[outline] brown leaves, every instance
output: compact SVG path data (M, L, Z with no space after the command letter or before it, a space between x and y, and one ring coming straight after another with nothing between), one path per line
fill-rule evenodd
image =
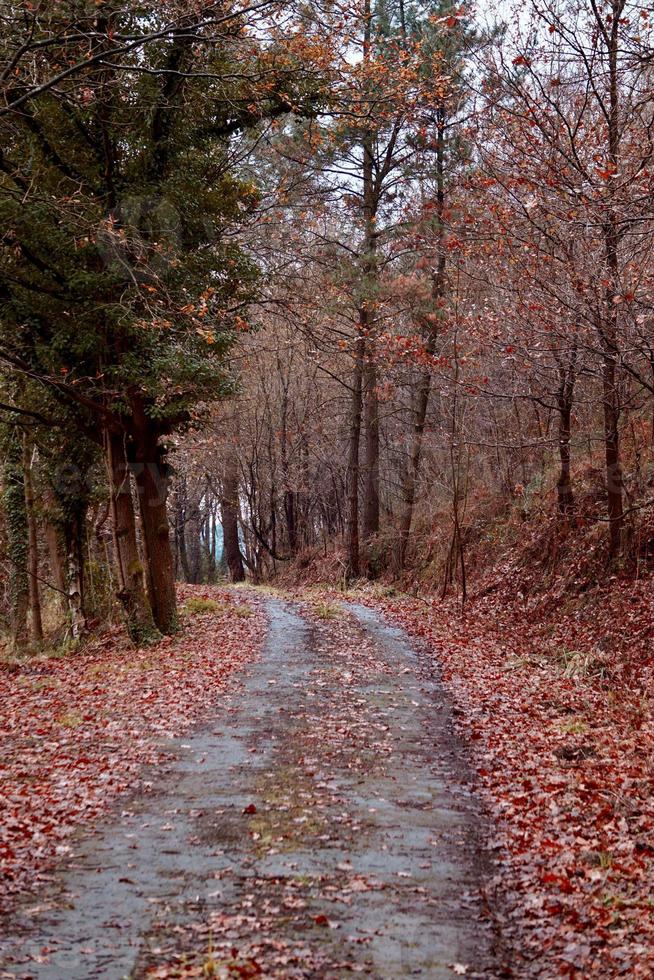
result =
M443 669L443 678L454 699L455 722L470 741L485 802L494 830L488 846L494 857L495 874L488 886L496 897L495 913L514 966L522 976L547 977L562 975L606 978L620 975L647 976L654 951L654 924L648 909L654 878L651 856L654 827L651 774L654 741L651 702L614 674L610 685L603 684L604 671L593 674L593 647L598 635L610 636L621 621L631 625L623 638L642 636L643 654L650 639L651 599L641 608L642 583L635 583L629 596L623 588L608 589L601 607L586 603L586 617L562 618L559 603L553 603L550 616L541 608L538 617L515 598L516 588L505 571L494 591L472 605L464 616L451 604L365 599L367 604L380 606L413 635L427 640ZM545 658L544 635L555 649L577 649L577 661L566 666ZM623 641L614 635L610 645L627 663ZM632 639L629 653L638 658Z
M16 895L38 884L47 868L70 849L67 842L76 824L93 822L115 797L138 784L141 768L163 758L156 742L180 734L213 705L231 673L247 662L257 648L263 632L264 618L256 609L250 617L242 616L243 600L216 589L194 589L192 595L219 600L220 614L190 618L177 637L165 639L153 649L133 650L120 630L112 629L96 639L82 652L66 659L34 659L15 672L0 671L0 695L3 707L0 729L0 781L2 805L0 828L0 909L14 903Z

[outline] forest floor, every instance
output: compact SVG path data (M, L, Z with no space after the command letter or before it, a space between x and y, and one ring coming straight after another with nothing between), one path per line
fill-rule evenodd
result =
M463 610L455 595L445 600L434 596L412 597L373 587L357 597L425 646L441 667L443 684L452 699L456 731L466 744L477 777L476 792L494 830L486 842L493 868L485 888L511 974L520 977L651 977L654 952L654 714L653 710L651 582L616 579L579 596L522 596L508 570L496 573L494 588L479 592Z
M66 855L39 892L7 921L1 976L47 980L138 977L341 977L357 973L378 977L495 976L493 927L483 905L484 862L481 845L489 832L472 790L470 768L452 726L451 708L432 660L368 608L323 602L294 603L259 594L268 618L267 637L260 656L250 664L229 698L214 692L214 709L190 732L155 747L164 757L104 821L66 837ZM251 601L252 592L234 592L240 603ZM216 639L212 656L222 657Z
M5 891L5 938L0 944L0 977L45 980L211 977L344 977L358 972L375 977L647 977L654 957L652 704L632 679L585 653L586 619L570 622L523 614L503 594L490 593L462 611L455 602L403 596L382 588L363 588L345 596L322 587L287 591L241 589L196 591L219 605L187 619L179 636L145 652L122 647L111 634L77 660L39 661L0 674L7 714L2 744L8 818L3 815L0 854L10 875ZM651 615L633 594L625 634L644 638ZM553 655L574 634L575 656Z
M51 868L71 855L76 828L90 825L109 809L117 798L130 791L144 793L151 790L146 768L166 761L166 743L184 733L219 703L228 703L228 681L258 654L265 635L266 617L255 597L249 596L247 602L232 590L181 588L182 613L180 633L146 649L135 649L122 629L111 628L90 639L82 651L0 660L0 915L4 915L27 894L36 897L51 880ZM197 615L193 603L206 613Z

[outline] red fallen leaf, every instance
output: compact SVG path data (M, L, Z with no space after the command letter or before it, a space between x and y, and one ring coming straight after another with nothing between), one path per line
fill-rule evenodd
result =
M250 978L262 975L263 972L261 967L257 961L253 960L248 960L242 964L230 964L229 969L230 973L243 978Z
M76 657L26 665L13 672L0 670L0 700L3 706L0 742L3 776L12 791L4 796L5 818L0 824L0 913L14 906L17 895L48 879L44 872L68 853L61 843L81 821L90 827L118 794L142 784L143 767L159 763L158 739L182 734L215 704L216 695L223 690L230 674L248 661L263 640L266 620L255 604L249 619L225 611L218 621L191 617L174 641L166 640L146 652L129 647L123 628L111 627L91 639ZM220 602L221 609L234 604L231 596L220 588L202 590ZM180 599L198 595L196 587L181 586ZM22 749L23 740L36 747ZM124 670L125 661L137 670Z
M574 890L568 878L552 873L547 873L542 876L542 883L558 885L559 889L565 894L570 894Z
M316 925L323 926L329 926L329 920L326 915L322 913L314 916L314 921Z
M249 815L257 813L257 808L255 804L252 803L247 806L243 809L243 814L247 814Z
M508 900L515 943L537 961L547 947L545 974L616 976L639 967L648 976L654 937L649 910L652 875L648 854L643 854L636 842L652 840L650 707L643 710L639 697L651 691L652 667L651 579L628 584L621 578L598 590L597 601L561 621L560 604L538 592L538 617L535 602L514 601L515 575L508 565L507 584L475 599L452 629L452 612L457 600L426 610L427 598L394 600L366 598L362 603L385 613L391 621L425 644L441 665L443 682L454 699L453 714L456 727L464 735L481 734L482 738L470 742L480 780L480 792L498 822L489 846L500 855L499 887ZM620 692L619 698L602 677L566 677L555 653L565 646L597 656L597 634L609 636L615 652L602 654L600 663ZM552 749L560 747L577 724L591 731L598 756L581 760L574 772L562 772ZM620 929L615 929L616 907L605 905L605 895L621 891L635 898L628 914L620 917ZM569 950L580 932L591 947L590 960L581 967L570 966ZM614 801L613 786L634 801L627 819ZM513 658L525 655L523 667Z

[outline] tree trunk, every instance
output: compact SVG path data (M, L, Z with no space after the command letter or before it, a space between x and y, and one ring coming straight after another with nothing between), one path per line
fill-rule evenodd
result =
M306 433L302 433L300 437L301 469L302 476L301 481L301 488L295 493L296 527L296 532L299 545L306 547L311 546L315 539L315 527L311 519L311 511L312 507L310 495L307 491L311 484L309 456L309 446Z
M216 578L216 549L215 545L216 537L216 525L217 521L214 511L214 504L212 499L208 505L206 524L207 573L207 581L211 584L215 584Z
M156 627L164 634L174 633L178 626L177 606L172 549L170 543L170 528L167 507L167 497L169 476L165 453L159 445L157 437L146 432L143 439L135 443L135 457L134 474L138 492L144 548L148 572L147 578L149 599Z
M607 499L610 557L615 558L621 553L624 522L623 499L623 481L620 454L619 428L620 404L617 376L619 356L619 308L621 296L619 258L620 233L615 196L615 180L609 178L606 182L606 203L607 217L604 229L608 283L606 290L606 321L600 325L600 339L602 350L602 373ZM611 177L620 171L620 99L618 54L619 36L619 5L614 2L613 7L618 16L613 18L608 38L609 72L608 157L611 167Z
M560 385L557 399L559 412L558 440L560 461L560 472L557 484L557 498L559 512L565 516L574 510L574 498L571 480L571 454L570 450L571 434L571 423L574 383L574 370L571 366L567 370L560 368Z
M77 509L73 515L66 521L67 587L67 601L72 637L76 640L82 636L86 629L87 624L85 608L84 581L84 544L86 520L86 506Z
M127 461L123 434L110 432L106 434L105 442L108 472L110 482L114 545L117 567L119 587L118 597L124 608L128 631L133 641L139 645L153 642L160 637L153 619L152 610L145 592L144 581L144 570L138 550L135 515L131 490L130 473Z
M12 647L20 653L26 648L28 640L27 618L29 603L28 534L25 501L25 492L22 462L22 448L18 428L8 425L5 433L3 480L3 500L7 531L7 557L9 564L9 588L11 613Z
M187 549L186 532L189 505L188 496L188 489L186 477L180 476L176 482L176 489L174 501L175 540L178 565L176 572L176 578L179 574L181 565L181 574L185 583L190 583L190 569Z
M191 574L186 541L186 523L183 519L177 526L176 530L177 538L177 546L182 572L185 582L190 583L191 579Z
M66 610L66 583L65 556L55 510L56 505L54 496L51 490L46 490L45 497L46 510L44 517L44 535L48 556L52 583L57 590L57 594L62 610Z
M402 507L400 518L397 559L398 573L405 567L420 469L425 426L431 394L432 379L429 368L421 373L417 389L414 407L414 420L411 447L402 485ZM432 292L433 314L437 315L445 294L447 265L444 244L446 117L445 107L440 106L437 111L437 152L436 167L437 189L437 236L438 258L436 268L432 274ZM426 354L432 356L435 352L438 334L437 327L434 323L425 323L423 334Z
M560 409L559 424L559 439L560 473L557 483L557 489L558 509L562 515L566 515L574 511L574 498L571 480L571 458L570 447L571 425L571 413L569 409Z
M284 491L284 509L288 547L289 551L293 554L297 553L298 547L297 522L296 494L292 490L288 489Z
M221 518L223 533L224 550L231 582L241 582L245 580L245 572L240 549L238 516L239 510L238 495L239 473L235 447L229 447L223 482L223 491L221 503Z
M608 517L609 521L609 550L612 558L617 557L622 549L622 535L624 523L622 470L620 456L619 425L620 411L616 377L616 358L609 349L603 356L603 367L602 371L603 389L604 429Z
M365 404L365 489L363 507L363 537L366 542L380 532L380 491L379 487L380 471L380 442L379 403L377 391L377 371L375 363L370 360L366 363L364 371Z
M138 493L144 554L147 568L146 582L150 605L156 627L164 634L174 634L178 625L177 604L173 557L170 539L170 524L167 506L170 473L165 450L159 443L160 433L153 421L146 413L139 396L131 396L132 415L130 429L130 460Z
M63 505L63 517L55 518L56 499L52 492L46 489L45 536L53 581L62 610L67 615L73 639L78 640L85 631L87 623L84 590L85 555L84 546L86 535L87 505L86 500L68 498ZM98 541L102 541L102 525L109 513L110 503L104 506L104 516L99 515L95 531Z
M379 456L380 448L379 411L374 344L371 339L368 343L368 357L362 365L363 379L363 409L365 462L364 469L364 496L362 512L362 538L366 543L379 532L380 524ZM379 190L376 186L374 132L369 129L364 134L362 145L362 184L364 235L362 265L364 290L362 303L359 311L360 327L364 339L373 333L375 325L375 306L377 298L377 238L376 225L379 202ZM364 0L364 32L363 53L364 63L370 62L372 51L372 24L373 12L370 0Z
M189 496L187 512L187 518L185 526L185 550L187 558L188 575L186 580L191 584L200 584L201 578L201 536L200 503L199 495L195 486Z
M402 571L405 567L414 509L416 491L418 482L425 425L431 390L431 374L426 370L421 376L416 395L416 401L414 409L414 423L411 448L409 454L409 458L402 482L402 507L400 517L397 560L398 572Z
M39 648L43 643L43 632L39 583L38 532L35 511L32 477L32 450L25 434L23 441L23 463L25 502L28 536L28 583L31 641Z
M346 483L346 576L348 580L360 576L359 530L359 455L362 419L362 399L363 369L365 354L365 337L361 332L356 339L349 425L349 442Z
M286 528L287 547L291 554L296 554L298 545L296 502L296 493L292 490L288 454L288 413L289 405L288 382L283 382L282 387L280 439L280 458L283 488L283 506Z

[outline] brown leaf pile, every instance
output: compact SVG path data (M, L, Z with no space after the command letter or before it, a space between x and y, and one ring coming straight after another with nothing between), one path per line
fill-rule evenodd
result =
M652 913L654 837L654 726L646 651L629 651L625 638L645 634L633 626L632 617L642 613L642 586L636 586L633 597L622 596L624 619L619 615L620 596L614 589L601 615L623 641L612 645L612 661L633 664L630 670L596 670L597 618L578 615L569 622L559 614L535 619L527 607L520 613L512 597L500 590L460 612L454 602L388 598L363 598L425 643L442 665L444 682L452 694L456 719L472 750L483 793L496 832L488 845L494 853L496 872L488 897L496 907L510 976L649 977L654 956L654 917ZM563 657L552 655L556 642L565 643ZM635 653L640 684L633 684ZM619 677L631 677L631 684L620 683ZM649 608L642 617L651 623Z
M20 895L47 879L47 870L70 850L68 840L77 826L91 823L121 794L140 785L144 767L162 760L162 742L183 732L209 712L232 675L257 653L265 630L265 614L241 596L214 588L184 588L183 595L213 600L217 605L215 611L183 617L180 633L146 649L133 649L119 629L110 630L80 652L59 659L42 657L0 669L0 697L3 708L0 723L0 911L7 911Z

